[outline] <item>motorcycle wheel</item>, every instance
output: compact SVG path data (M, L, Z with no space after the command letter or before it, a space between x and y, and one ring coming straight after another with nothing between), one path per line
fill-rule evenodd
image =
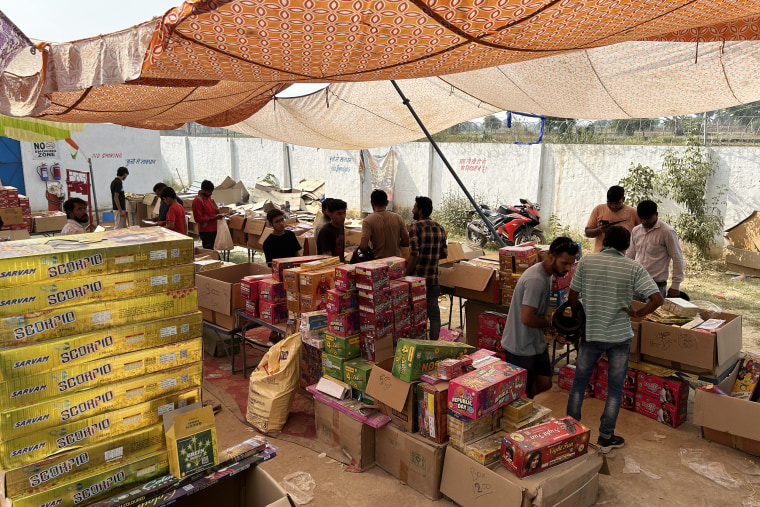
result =
M537 230L533 230L530 236L524 231L520 231L515 238L515 245L517 245L528 242L532 241L538 245L542 245L546 244L546 240L542 232Z
M466 240L469 246L477 248L482 248L487 242L487 238L485 235L469 230L469 226L466 230ZM479 219L470 223L481 229L485 227L483 221Z

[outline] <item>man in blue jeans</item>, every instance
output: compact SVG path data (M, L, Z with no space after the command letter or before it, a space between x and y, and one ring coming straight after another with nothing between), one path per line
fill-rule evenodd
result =
M624 382L627 371L633 332L630 323L630 317L643 317L656 309L664 302L656 284L643 266L623 255L630 245L631 236L627 229L619 226L612 226L606 231L601 252L584 256L579 263L570 286L569 301L574 313L578 309L581 296L586 318L585 339L581 342L576 361L576 374L569 396L566 414L579 421L586 388L600 356L605 352L609 363L608 376L608 394L601 420L597 442L603 453L608 453L611 449L624 447L624 439L614 434L615 427L622 400ZM632 310L631 303L634 291L649 298L648 303L639 310Z

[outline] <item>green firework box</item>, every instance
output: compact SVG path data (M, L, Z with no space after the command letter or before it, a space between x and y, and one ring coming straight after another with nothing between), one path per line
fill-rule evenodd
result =
M475 347L459 342L435 341L410 339L400 339L397 345L392 372L394 376L404 381L411 382L419 380L422 374L436 371L437 363L444 359L451 358L457 359L464 355L474 351Z
M180 479L199 471L213 466L219 463L214 413L211 406L202 407L199 403L164 415L164 429L166 437L171 474Z
M16 286L36 282L55 281L93 275L150 269L179 264L193 264L193 239L163 228L142 228L138 229L126 229L50 238L40 238L2 243L0 247L0 278L6 286L11 285Z

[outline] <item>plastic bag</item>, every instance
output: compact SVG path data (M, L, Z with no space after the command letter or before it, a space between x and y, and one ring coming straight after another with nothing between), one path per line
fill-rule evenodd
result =
M310 474L306 472L298 471L285 476L282 483L284 489L291 497L296 504L301 505L307 504L313 500L314 496L313 492L316 486L316 483Z
M700 316L704 319L715 318L722 313L722 308L718 305L709 301L701 300L695 300L690 302L698 307Z
M708 461L704 451L700 449L684 449L682 448L679 453L682 464L693 470L695 472L729 489L734 489L738 488L742 485L740 481L732 477L727 471L722 463L712 461Z
M231 235L226 220L222 219L218 220L217 233L214 245L214 249L222 251L231 250L233 249L233 243Z
M301 342L300 334L294 334L272 346L266 353L250 377L246 420L253 426L264 433L275 431L281 431L287 420L294 395L299 386L300 368Z

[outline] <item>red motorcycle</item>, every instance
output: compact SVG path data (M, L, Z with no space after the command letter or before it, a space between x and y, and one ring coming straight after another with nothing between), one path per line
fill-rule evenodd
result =
M520 205L500 205L496 211L491 210L488 206L481 204L480 206L484 214L507 245L516 245L532 241L536 244L547 244L542 231L535 228L540 222L540 205L521 198ZM483 247L488 241L496 241L491 232L474 209L468 213L468 222L466 228L466 242L473 247Z

